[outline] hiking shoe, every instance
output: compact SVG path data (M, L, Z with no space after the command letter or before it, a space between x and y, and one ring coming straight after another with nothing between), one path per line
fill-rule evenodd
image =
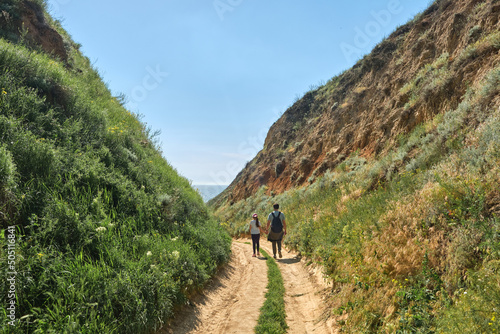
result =
M257 253L257 257L260 257L260 253Z
M253 254L252 257L256 257L256 254Z
M275 255L274 253L273 258L276 259L276 254Z
M279 258L282 258L282 254L280 250L279 254Z

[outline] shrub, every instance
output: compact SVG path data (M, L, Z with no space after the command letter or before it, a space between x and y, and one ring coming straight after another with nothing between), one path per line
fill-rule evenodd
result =
M0 146L0 189L10 189L16 186L16 170L11 153L4 146Z
M461 333L492 333L500 331L500 322L498 318L498 313L500 309L500 291L499 287L500 267L500 262L497 260L488 262L479 272L470 272L467 284L467 289L460 289L454 292L453 303L448 307L443 309L442 313L438 316L436 332Z

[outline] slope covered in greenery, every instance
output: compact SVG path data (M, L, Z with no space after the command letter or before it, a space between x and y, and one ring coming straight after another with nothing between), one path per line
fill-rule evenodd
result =
M391 55L410 54L417 42L409 39L413 35L412 26L418 28L418 36L430 43L432 34L450 40L460 40L462 36L422 29L446 24L432 21L432 13L444 12L455 5L470 15L450 13L454 19L477 20L478 26L467 33L477 35L451 55L445 50L435 50L437 57L434 61L421 62L420 53L415 54L416 58L403 58L393 61L412 66L423 64L394 93L402 98L407 119L418 109L421 115L407 126L407 130L391 138L382 138L376 143L386 143L375 152L359 149L347 155L325 154L338 162L319 176L313 175L305 185L296 186L284 191L263 184L256 193L240 200L229 190L211 202L229 232L236 235L246 233L245 223L253 212L267 213L277 201L288 219L285 244L323 267L325 276L332 285L330 293L330 312L345 333L495 333L500 331L500 190L500 36L496 28L486 32L484 26L491 24L498 26L499 1L434 1L429 10L401 29L405 32L399 49L391 51ZM310 120L312 125L319 113L329 114L329 109L324 110L310 102L319 96L324 100L340 95L350 95L357 84L342 85L359 65L305 96L298 106L312 105L316 110ZM309 157L300 155L302 143L287 142L289 155L299 161ZM265 156L270 147L283 147L282 141L274 142L270 133L260 156ZM321 136L315 136L315 146L321 147L338 145ZM259 172L253 161L239 176L241 183L245 175ZM459 73L468 70L467 82L451 85ZM349 103L355 108L363 103L363 93ZM357 129L353 119L350 126L353 131L363 131L363 126ZM387 78L374 83L383 89ZM287 112L276 124L287 122ZM304 124L309 124L308 114L303 112ZM377 71L365 75L377 78ZM323 133L328 133L328 127L323 124ZM361 63L374 56L369 54ZM296 132L309 130L298 127ZM301 109L292 107L290 113Z
M0 50L0 216L2 226L2 244L0 256L0 272L5 273L15 269L16 306L14 326L8 325L10 312L2 307L0 322L5 330L14 333L138 333L151 331L169 318L177 305L183 304L191 293L203 286L216 267L228 259L230 251L230 239L209 213L200 196L164 159L149 129L121 105L122 101L112 95L96 71L63 29L47 15L42 1L34 2L7 0L0 4L3 17ZM51 28L63 42L64 50L48 54L47 45L37 44L36 31L17 29L17 24L29 17L36 17L39 22L33 28ZM7 292L11 283L2 278L0 285L0 303L4 306L10 302ZM8 263L8 243L15 234L15 254L14 269Z

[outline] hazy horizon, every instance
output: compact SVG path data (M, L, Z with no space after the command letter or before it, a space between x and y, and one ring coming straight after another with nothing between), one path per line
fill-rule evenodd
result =
M193 188L198 190L204 201L206 202L220 194L220 193L226 189L228 185L192 185Z

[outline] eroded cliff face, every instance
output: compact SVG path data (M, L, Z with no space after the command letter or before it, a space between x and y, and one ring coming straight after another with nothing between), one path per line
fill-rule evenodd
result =
M393 146L398 135L410 131L417 125L441 113L456 107L470 85L483 79L484 75L499 63L500 31L499 17L500 5L499 0L444 0L437 1L412 21L399 28L351 69L329 81L326 85L308 93L287 110L283 115L269 130L263 150L243 169L229 187L211 203L218 205L227 202L233 203L251 196L263 185L268 186L268 192L280 193L290 188L313 182L314 178L335 167L354 151L358 151L362 156L369 157L383 154Z
M68 61L68 56L63 37L47 22L43 9L37 4L26 0L18 3L11 1L6 1L3 5L4 9L0 10L0 28L2 31L2 36L7 39L18 43L21 38L23 43L32 48L39 48L51 55L64 61Z

